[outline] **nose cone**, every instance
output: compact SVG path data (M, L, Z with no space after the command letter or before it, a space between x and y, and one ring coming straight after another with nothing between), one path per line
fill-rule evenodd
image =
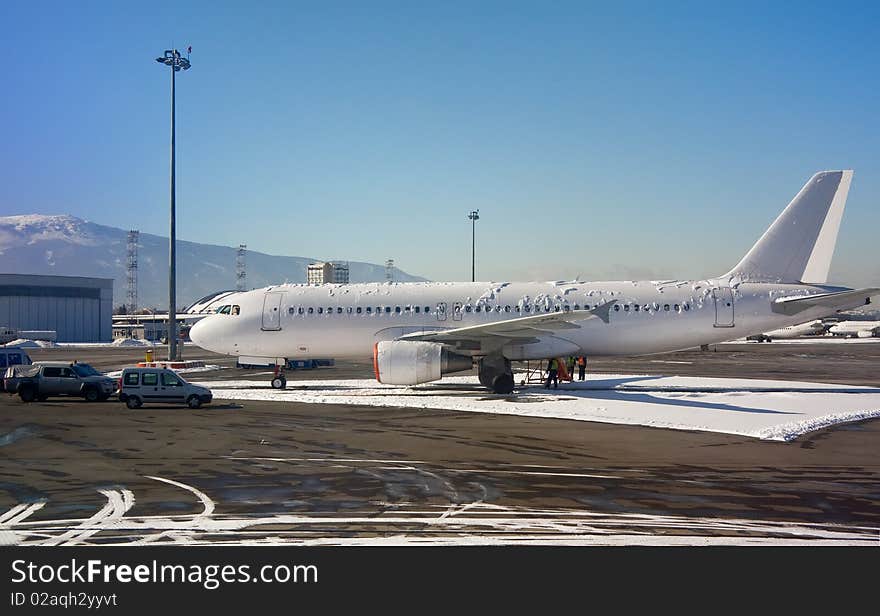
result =
M216 317L210 316L202 319L195 323L190 330L189 335L191 340L198 346L204 349L217 352L223 352L220 348L221 341L218 339L216 323L211 322L216 321Z

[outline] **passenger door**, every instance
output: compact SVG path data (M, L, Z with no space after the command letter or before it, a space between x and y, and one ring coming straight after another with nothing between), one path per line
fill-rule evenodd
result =
M169 371L160 373L160 392L164 400L168 402L184 402L184 395L185 391L184 384L178 376L172 372Z
M447 305L444 301L437 304L437 321L445 321L447 318Z
M283 293L279 292L269 292L264 295L264 300L262 320L262 329L265 331L277 331L281 329L281 323L280 310Z
M159 374L156 372L145 372L141 374L141 394L144 401L162 401L162 397L160 393L159 384Z
M61 368L57 367L48 366L43 368L38 380L39 384L38 386L41 394L53 395L61 393L60 380Z
M73 371L71 368L61 368L59 382L59 393L70 395L75 395L79 394L82 384L78 376Z
M455 302L453 305L453 320L458 321L462 320L462 302Z
M728 287L713 288L713 294L715 305L715 327L735 327L734 316L734 302L732 290Z

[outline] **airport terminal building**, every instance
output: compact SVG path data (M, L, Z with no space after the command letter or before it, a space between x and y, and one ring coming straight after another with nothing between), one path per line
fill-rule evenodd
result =
M0 325L19 330L56 330L58 342L109 342L112 338L112 311L113 279L77 277L18 274L0 274Z

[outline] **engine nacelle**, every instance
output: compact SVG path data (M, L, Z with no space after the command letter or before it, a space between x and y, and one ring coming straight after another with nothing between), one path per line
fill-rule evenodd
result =
M376 378L380 383L399 385L412 385L439 380L444 374L472 369L471 357L450 352L440 344L420 341L383 341L374 344L374 369Z

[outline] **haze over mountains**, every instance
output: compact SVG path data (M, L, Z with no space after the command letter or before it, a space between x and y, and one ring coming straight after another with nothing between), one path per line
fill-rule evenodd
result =
M114 305L123 304L126 297L127 230L101 225L67 215L51 216L34 214L0 217L0 273L41 274L114 278ZM178 290L179 308L214 291L235 288L235 264L236 248L177 240ZM141 232L138 255L138 303L140 307L159 307L167 303L168 259L168 238ZM305 282L307 265L317 259L305 257L269 255L248 250L246 257L247 287L256 288L284 282ZM350 261L350 282L385 281L385 265ZM394 268L394 280L403 282L426 280Z

